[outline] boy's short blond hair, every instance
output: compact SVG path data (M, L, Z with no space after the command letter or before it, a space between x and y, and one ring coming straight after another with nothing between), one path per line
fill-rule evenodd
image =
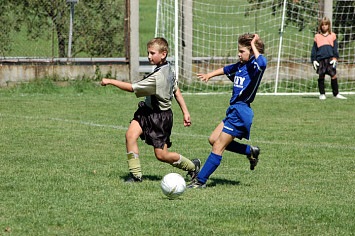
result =
M333 32L331 30L331 23L329 18L325 17L323 17L319 22L318 28L318 32L321 33L322 33L322 28L321 30L322 25L326 24L327 26L328 24L328 29L329 33Z
M147 44L147 48L154 46L157 46L160 53L165 52L168 54L169 48L168 43L166 39L161 37L156 37L158 38L154 38L150 40Z
M251 42L253 38L253 34L247 33L244 34L240 36L239 35L238 42L239 46L244 47L246 47L250 49L248 50L252 50L251 47ZM260 39L256 40L255 45L259 53L263 54L265 49L265 47L263 41L259 38Z

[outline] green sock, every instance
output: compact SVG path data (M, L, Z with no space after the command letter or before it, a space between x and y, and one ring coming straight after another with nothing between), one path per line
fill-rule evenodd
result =
M133 152L129 152L128 154L127 152L127 157L129 172L133 174L133 176L140 179L141 178L142 178L141 166L140 165L139 155Z
M193 162L185 157L181 155L180 156L180 157L179 161L173 163L172 166L176 167L185 171L193 171L195 170L195 166Z

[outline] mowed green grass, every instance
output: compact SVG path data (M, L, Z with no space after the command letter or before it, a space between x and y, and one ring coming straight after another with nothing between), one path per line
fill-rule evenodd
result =
M141 162L144 176L143 183L126 184L122 182L128 176L124 135L139 101L135 96L112 87L97 87L82 90L56 87L48 90L44 89L33 90L20 89L16 91L0 90L0 231L5 235L113 235L351 235L355 230L355 202L354 198L355 174L355 136L355 95L349 95L347 100L338 100L331 98L321 102L316 96L266 96L258 95L252 105L255 115L250 141L246 142L261 147L260 162L254 171L250 171L248 161L241 155L225 152L221 165L211 177L205 190L186 190L182 197L176 200L168 200L160 191L160 180L166 173L175 172L185 176L184 172L156 160L151 146L139 141ZM187 128L182 126L182 116L177 103L173 102L174 124L172 137L173 145L170 150L178 152L189 158L200 158L203 164L212 150L206 139L223 117L229 101L229 94L211 95L184 95L192 117L192 126Z

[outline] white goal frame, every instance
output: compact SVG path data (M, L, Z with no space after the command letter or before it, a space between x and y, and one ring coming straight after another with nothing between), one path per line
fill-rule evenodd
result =
M273 28L279 28L279 34L277 38L260 29L255 32L259 34L266 44L266 57L268 60L268 67L263 80L267 81L275 86L268 88L266 84L263 89L259 89L259 93L282 95L291 95L318 94L318 89L316 85L316 80L318 76L313 69L310 60L311 49L313 42L313 38L316 31L317 19L327 14L331 17L333 13L325 12L320 9L308 9L304 11L305 17L310 17L306 14L312 14L315 22L314 26L309 24L305 26L304 32L297 34L296 29L290 22L286 23L290 8L287 4L292 4L285 0L281 0L282 4L281 10L275 12L275 18L279 16L279 22L275 24L274 19L270 16L259 16L269 21ZM236 40L231 42L235 47L234 51L227 52L228 55L196 56L195 45L188 45L189 43L194 44L197 37L198 29L189 29L196 19L191 20L191 26L184 18L195 17L195 13L199 10L189 9L193 4L200 5L205 2L210 2L212 1L192 0L157 0L157 7L156 30L155 33L156 37L165 37L168 41L170 45L170 60L174 64L176 75L184 92L205 92L209 89L215 92L222 92L226 91L225 87L231 86L223 76L212 79L210 85L204 85L200 82L196 80L196 73L205 73L223 66L237 62L236 57ZM341 57L337 69L341 94L355 94L355 58L343 62ZM303 57L297 58L283 52L293 50L293 45L290 41L290 35L284 39L285 34L290 34L290 32L296 32L294 40L302 41L302 47L306 48L301 52ZM265 0L265 5L259 4L252 6L259 10L254 11L250 11L250 15L264 14L267 10L261 10L260 9L269 7L269 0ZM204 7L208 10L205 14L210 15L213 7L206 4ZM248 8L249 4L245 3L239 10L243 11ZM323 9L333 9L326 5L330 0L322 0L326 6ZM239 34L251 29L241 27ZM342 90L343 83L348 85L346 90ZM208 28L207 23L199 26ZM308 0L308 4L312 6L312 0ZM233 28L226 24L226 29ZM235 3L239 0L229 0ZM329 92L330 84L327 88L327 92ZM296 5L291 8L301 7ZM216 23L217 30L220 26ZM288 85L293 89L287 89ZM271 9L268 14L271 15Z

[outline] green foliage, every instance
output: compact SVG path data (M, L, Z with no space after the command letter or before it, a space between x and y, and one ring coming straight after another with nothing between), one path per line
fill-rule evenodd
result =
M110 77L110 72L105 76L101 75L99 80L97 76L91 77L82 76L84 77L78 77L72 80L70 79L65 79L56 77L52 77L36 78L28 82L22 82L18 84L11 87L6 88L6 87L1 88L4 93L19 94L25 93L28 94L57 94L66 93L64 94L73 93L96 93L98 90L98 87L100 86L98 81L103 77ZM102 90L99 90L100 92L106 92Z
M80 1L76 8L77 9L75 17L75 32L77 32L73 45L76 50L74 56L82 52L86 53L92 57L116 57L124 52L124 17L125 7L124 0L114 1L105 0L107 1ZM76 18L77 14L79 18Z
M41 40L52 41L52 51L58 52L58 55L46 55L57 57L66 57L67 55L70 15L70 4L65 1L59 0L46 1L34 0L26 0L22 1L0 1L0 11L3 20L0 21L0 26L4 26L4 30L0 31L0 47L3 44L7 47L1 47L3 55L11 50L11 33L19 34L20 30L25 30L27 38L31 40ZM123 31L124 19L124 0L115 1L105 0L100 1L79 1L79 3L75 4L73 37L72 46L72 57L80 54L89 57L117 57L123 55L124 41L124 35Z
M46 94L58 93L59 89L53 82L49 77L46 77L42 79L37 78L30 82L21 82L17 85L9 89L10 92L31 93L44 94Z
M18 21L18 17L15 13L11 8L11 5L12 1L8 0L2 0L0 4L0 53L0 57L1 57L5 56L7 51L11 50L11 37L10 32L13 30L17 31L19 30Z
M255 114L250 143L261 147L260 162L254 171L250 171L248 161L242 155L225 152L222 163L208 181L207 188L200 191L187 190L179 199L171 201L164 197L160 189L160 179L167 173L176 172L185 176L184 172L155 159L152 147L139 141L140 157L145 181L137 184L122 184L128 173L125 152L125 133L139 101L134 95L111 87L97 87L78 94L75 89L68 91L68 87L60 87L51 93L11 92L0 89L0 193L1 197L0 212L0 228L3 234L20 235L351 235L355 230L355 224L352 220L355 216L354 183L354 144L355 96L349 96L347 100L328 99L322 102L315 96L257 96L252 106ZM224 116L231 95L184 95L192 118L192 126L188 128L182 126L182 116L177 103L173 102L174 124L171 150L192 158L200 158L204 164L211 150L207 137Z
M299 31L303 31L306 27L317 32L318 22L314 22L309 16L314 16L315 14L319 14L318 10L318 4L322 4L317 0L304 1L302 0L287 0L286 13L285 28L289 25L295 25ZM335 4L333 8L333 20L332 25L340 30L339 34L344 35L344 38L340 40L339 48L342 48L351 41L355 39L355 36L350 33L354 31L354 20L351 14L354 12L355 6L355 1L340 0L338 1L334 1ZM272 3L273 14L283 8L283 4L284 0L277 0L270 2L270 6ZM260 8L265 7L265 0L248 0L249 3L254 4L256 2L261 3L257 6ZM248 16L254 9L250 8L246 13Z
M311 29L316 29L317 25L317 22L311 22L308 16L316 14L318 9L316 7L319 1L317 0L304 1L302 0L286 0L286 13L285 28L289 25L295 25L298 29L300 31L304 30L307 27ZM246 11L245 15L248 16L257 9L257 10L271 6L272 8L272 15L276 15L278 11L283 8L284 0L267 1L263 0L247 0L252 6Z
M339 0L335 2L334 12L337 14L333 14L333 27L337 27L338 28L340 32L337 32L345 36L344 37L341 41L340 39L339 48L345 48L346 44L354 40L355 40L355 35L351 32L355 31L354 17L355 7L355 1L345 1Z
M101 70L100 69L99 65L96 65L95 74L95 79L99 81L100 80L104 77L102 74Z

